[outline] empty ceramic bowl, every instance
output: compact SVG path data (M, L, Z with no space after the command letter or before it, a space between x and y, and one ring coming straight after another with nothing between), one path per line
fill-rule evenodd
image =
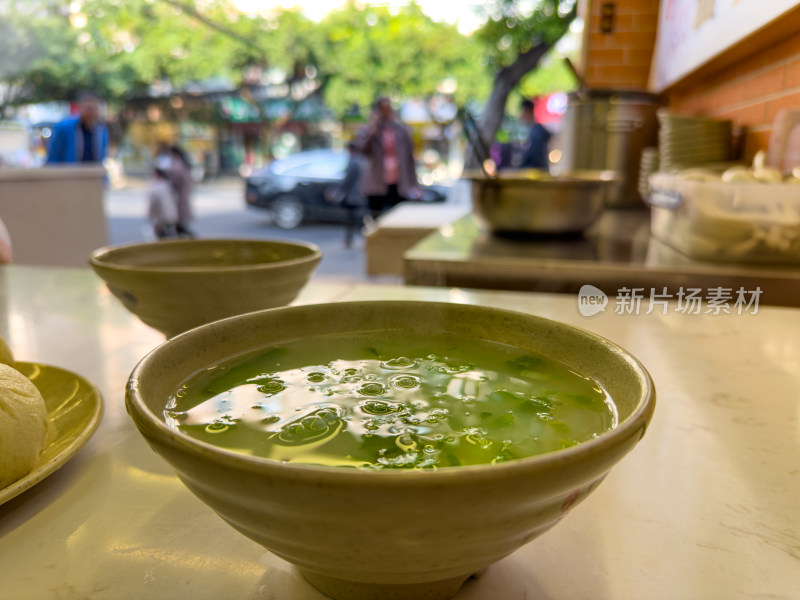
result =
M148 325L170 337L199 325L230 316L262 309L284 306L291 302L306 284L321 259L321 252L313 244L297 242L241 239L196 239L163 241L105 247L93 252L89 263L124 306Z
M144 357L127 382L126 406L131 417L152 448L170 463L186 486L233 527L297 567L312 585L336 600L430 600L451 598L468 577L515 551L557 523L601 482L612 467L641 440L654 410L655 395L651 379L639 361L609 341L577 328L530 315L471 305L426 302L391 301L318 304L261 311L215 322L175 337ZM190 436L169 421L170 401L188 378L230 358L304 338L317 342L323 336L364 334L384 338L393 331L425 339L433 333L471 336L538 352L588 376L607 391L618 409L618 426L576 445L539 455L489 464L417 470L379 470L283 462L231 450Z

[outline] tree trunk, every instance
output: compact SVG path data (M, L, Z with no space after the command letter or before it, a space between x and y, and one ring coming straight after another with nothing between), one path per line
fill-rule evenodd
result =
M535 69L542 57L549 51L552 46L543 42L539 42L528 51L519 55L513 63L500 70L495 77L491 93L482 113L476 122L483 148L489 149L502 123L505 113L505 108L509 95L527 73ZM475 168L479 166L477 153L474 144L470 144L465 164L466 168ZM483 161L489 157L482 157Z
M538 39L531 49L519 55L513 63L501 69L495 77L492 90L483 112L477 122L477 126L483 147L488 151L502 123L505 113L505 108L509 95L525 75L536 68L542 57L550 50L557 40L548 43ZM478 154L473 144L469 144L465 161L465 168L475 169L479 166ZM567 32L570 25L577 15L577 2L563 19L564 28L563 33Z

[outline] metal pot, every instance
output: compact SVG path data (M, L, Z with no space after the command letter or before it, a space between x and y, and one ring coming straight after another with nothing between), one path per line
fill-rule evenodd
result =
M606 190L604 200L606 207L631 207L644 205L637 189L642 149L649 146L656 146L658 142L658 129L657 110L664 105L663 97L645 92L622 90L589 90L570 93L563 123L563 154L562 163L567 170L594 169L617 171L620 175L620 181Z
M537 170L502 171L497 177L488 177L478 172L465 172L464 177L472 182L473 213L483 228L496 233L560 234L581 232L596 220L604 208L603 197L604 191L618 180L615 173L606 171L582 171L560 176L552 176Z

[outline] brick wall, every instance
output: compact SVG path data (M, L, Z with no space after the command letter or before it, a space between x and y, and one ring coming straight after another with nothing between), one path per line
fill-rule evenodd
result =
M670 110L679 114L710 116L733 121L742 158L749 161L758 150L767 148L777 112L784 108L800 108L800 7L730 49L666 92ZM602 0L585 0L584 9L588 26L584 34L583 76L589 88L621 88L646 89L657 29L659 0L615 0L614 32L607 34L600 31Z
M764 43L754 40L746 54L724 66L686 84L676 86L669 94L671 110L683 114L709 116L722 119L731 119L740 131L744 128L744 138L741 142L743 159L750 160L758 150L767 148L776 113L783 108L800 108L800 36L795 33L776 38L767 31L762 33Z
M600 31L602 0L590 0L589 5L588 31L584 38L584 77L587 85L591 88L609 88L646 89L648 80L657 27L659 4L659 0L615 0L615 10L614 27L612 32L607 34Z

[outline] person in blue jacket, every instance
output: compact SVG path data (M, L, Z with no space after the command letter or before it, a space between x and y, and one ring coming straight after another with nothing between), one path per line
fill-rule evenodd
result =
M521 102L521 109L520 120L528 129L528 135L522 149L522 155L519 168L535 168L549 171L549 164L550 166L548 145L552 134L547 128L536 120L535 115L535 105L533 101L526 99Z
M78 115L64 119L54 127L48 150L47 164L102 163L105 158L108 141L108 131L106 127L100 120L100 99L94 93L86 93L80 96L79 103L80 111Z

